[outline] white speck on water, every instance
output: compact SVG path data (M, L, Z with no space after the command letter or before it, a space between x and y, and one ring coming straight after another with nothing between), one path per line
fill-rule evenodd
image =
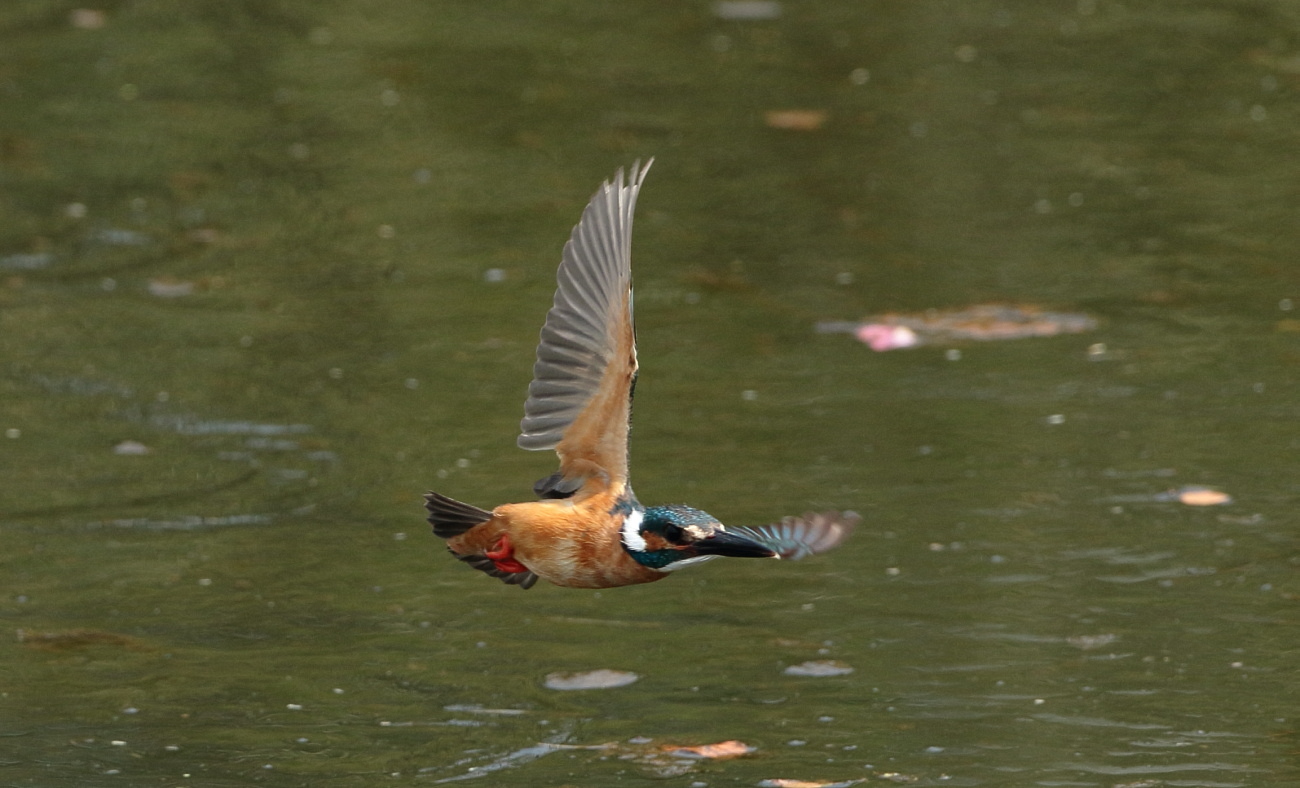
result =
M746 401L754 401L758 399L758 392L755 390L745 390L741 392L741 398Z
M865 68L857 68L850 72L849 78L852 83L856 85L863 85L870 81L870 71Z
M393 535L394 541L403 541L407 539L407 534L403 532L398 532Z
M339 380L337 379L342 379L344 375L344 371L340 368L334 367L336 368L331 368L328 372L328 376L332 379Z
M1059 425L1065 423L1065 416L1062 414L1053 414L1046 417L1046 422L1051 425Z
M807 740L793 739L786 742L787 746L796 747L804 746L807 744Z
M949 361L957 361L962 358L962 354L961 350L953 348L945 351L945 359Z
M75 219L82 219L87 215L88 211L86 204L75 202L67 205L64 210L66 216Z
M335 688L331 691L337 695L341 695L345 693L345 690L341 688Z
M306 737L298 737L298 738L294 740L298 743L309 743L309 739Z
M486 283L498 283L504 281L508 275L504 268L489 268L484 273L483 278Z
M836 284L844 286L852 284L854 281L854 274L848 271L839 273L835 277Z
M835 717L826 715L818 717L817 721L823 723L830 723L835 721Z
M457 468L464 469L469 468L472 462L467 458L460 458L456 460L455 464Z
M1036 705L1041 705L1045 704L1046 700L1039 698L1035 699L1034 698L1033 704Z
M897 576L901 574L901 569L898 567L889 567L885 569L885 574L888 576Z
M165 745L163 750L170 752L176 752L180 750L180 747L176 745Z
M1292 299L1288 298L1284 298L1279 301L1278 306L1279 310L1284 311L1290 311L1294 309L1294 303Z
M783 672L786 675L805 677L829 677L847 675L853 672L853 668L845 663L835 660L814 660L786 667Z
M110 292L116 289L117 284L116 280L110 277L106 277L101 280L100 286L105 292Z
M411 390L416 390L419 386L419 380L415 378L409 378L404 381L405 387Z
M940 753L945 751L945 748L940 746L928 746L924 752L928 754L935 754Z
M20 429L16 428L9 428L5 430L5 437L9 439L16 439L20 438L22 433Z
M1001 555L996 554L989 557L989 562L995 564L1002 564L1006 562L1007 558Z
M396 232L394 226L387 224L382 224L377 229L377 233L380 238L387 239L391 239L395 237Z
M574 673L555 672L545 676L544 685L548 689L565 691L578 690L615 688L629 685L639 680L640 676L634 672L604 669Z
M443 479L447 478L449 474L448 470L444 469L439 469L435 474L439 479Z
M198 585L205 587L211 586L213 582L210 578L202 578L198 580Z
M299 711L303 709L303 706L300 704L293 703L289 703L285 705L287 709L292 710Z
M113 448L113 453L117 455L130 456L140 456L148 454L152 451L149 447L142 443L132 440L127 440L116 444Z
M122 740L113 740L109 743L113 746L126 746L127 742Z
M128 707L123 709L122 713L130 715L138 714L139 709L135 707Z

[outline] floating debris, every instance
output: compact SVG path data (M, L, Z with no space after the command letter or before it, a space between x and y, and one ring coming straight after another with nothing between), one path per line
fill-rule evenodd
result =
M544 686L550 689L563 691L613 688L626 686L636 682L641 677L634 672L602 669L592 671L572 673L554 672L545 677Z
M134 456L139 456L148 454L152 452L150 448L144 444L133 440L126 440L116 444L113 448L113 453L117 455Z
M1157 495L1157 499L1174 500L1187 506L1209 506L1224 505L1232 503L1231 496L1221 491L1206 487L1198 486L1185 486L1176 490L1171 490L1164 494L1164 499Z
M1090 650L1105 647L1119 640L1118 635L1106 633L1108 634L1071 636L1065 639L1067 643L1082 650Z
M783 672L786 675L806 677L827 677L847 675L855 672L852 667L838 660L816 660L786 667Z
M169 277L150 279L147 287L150 294L156 297L165 298L177 298L192 295L195 291L195 282L177 280Z
M78 8L69 12L69 22L73 28L88 30L101 29L107 25L107 14L103 11L98 9Z
M772 128L797 131L815 131L821 128L829 117L827 112L819 110L793 109L789 110L777 110L767 111L764 115L765 124Z
M833 782L810 781L791 779L773 779L763 780L757 783L758 788L845 788L865 782L869 778L858 778L843 781Z
M41 632L20 629L16 631L18 641L28 647L41 650L54 651L70 650L95 646L113 646L127 648L133 650L150 650L149 645L135 637L100 630L80 629Z
M1099 503L1118 504L1179 503L1190 506L1211 506L1231 504L1233 500L1229 494L1212 488L1195 485L1185 485L1185 486L1156 493L1109 496L1098 501Z
M1098 328L1098 320L1086 314L1050 311L1034 305L999 304L980 304L964 308L945 310L930 310L920 313L890 313L870 317L864 322L826 321L816 324L818 333L850 333L877 352L951 341L991 341L1083 333Z
M738 740L730 740L713 744L690 746L678 746L664 745L663 750L674 757L716 760L724 760L741 757L755 751L757 749Z
M721 0L713 4L713 12L715 16L721 19L736 21L757 21L777 19L782 15L782 4L774 0Z

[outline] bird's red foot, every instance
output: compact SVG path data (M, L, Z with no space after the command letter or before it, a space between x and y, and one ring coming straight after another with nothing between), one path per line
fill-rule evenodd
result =
M520 573L531 571L513 557L513 549L508 535L503 535L495 544L492 549L485 552L485 556L492 560L498 570L511 573Z

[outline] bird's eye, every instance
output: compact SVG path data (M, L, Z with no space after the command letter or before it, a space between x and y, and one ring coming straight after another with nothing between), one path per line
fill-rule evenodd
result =
M686 541L684 528L674 524L669 524L664 529L664 537L670 542L674 544L682 544Z

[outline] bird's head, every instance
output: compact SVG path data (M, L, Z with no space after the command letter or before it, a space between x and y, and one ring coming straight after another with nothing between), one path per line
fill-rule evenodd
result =
M771 558L778 554L772 549L748 537L728 532L722 524L703 511L680 505L668 505L633 510L626 515L622 528L622 542L625 549L639 564L661 571L670 571L719 556Z

